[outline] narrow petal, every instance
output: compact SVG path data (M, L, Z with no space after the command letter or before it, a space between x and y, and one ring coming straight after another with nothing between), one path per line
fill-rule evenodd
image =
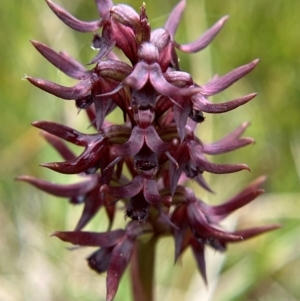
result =
M106 194L105 195L103 199L104 203L104 208L106 212L107 217L109 222L108 225L108 229L111 229L113 224L114 219L116 211L116 203L114 199L110 195Z
M77 157L76 156L64 142L59 138L53 135L46 132L42 132L41 134L48 143L62 156L62 158L68 161L69 160L73 160Z
M174 155L176 160L178 164L178 167L174 164L170 164L169 176L170 178L170 187L171 195L173 196L177 187L178 182L181 175L185 167L189 162L190 158L188 150L186 146L186 144L184 144L178 149Z
M91 232L76 231L70 232L62 232L58 231L53 233L51 236L54 236L66 242L72 243L72 244L81 246L102 247L110 247L114 245L124 236L126 230L120 229L117 230L115 230L108 232L101 233Z
M245 164L215 164L210 162L205 159L202 160L198 158L195 161L199 168L211 173L220 174L224 174L237 172L243 170L250 170L248 166Z
M178 259L188 245L191 235L190 231L188 231L189 224L188 223L187 213L186 206L184 205L180 205L176 207L172 213L171 220L178 228L179 229L173 229L173 232L175 244L175 261L176 263Z
M173 107L174 117L177 129L181 142L184 140L185 136L185 130L187 122L187 120L191 111L191 105L189 102L185 101L182 105L182 109L178 106L174 105Z
M152 179L148 179L150 180L146 180L143 189L144 196L147 202L152 205L156 205L160 203L161 198L159 194L156 181Z
M203 86L202 85L201 92L202 94L207 96L216 94L224 90L228 87L230 86L238 80L243 77L250 72L255 68L259 61L258 58L250 63L237 68L225 75L216 79L215 79Z
M120 157L117 157L108 164L105 168L105 170L111 168L115 165L117 164L123 159L122 156L118 156Z
M208 184L201 173L200 173L195 177L193 178L200 186L209 192L214 193L214 191L210 188Z
M166 152L165 153L166 157L167 156L171 163L175 164L176 168L178 168L178 163L171 155L169 151L168 151Z
M31 42L38 51L51 63L56 67L67 75L75 79L81 80L91 76L90 75L84 66L82 65L78 62L74 63L75 60L65 55L60 54L56 52L44 44L40 43L36 41L31 41Z
M250 94L227 102L219 103L214 104L207 100L204 96L199 93L191 97L191 99L193 103L193 108L197 110L209 113L222 113L230 111L242 105L243 105L253 99L257 94L255 93Z
M175 229L174 232L175 250L174 262L175 264L186 249L187 249L191 234L185 229L183 230L178 226L179 229ZM175 225L177 226L176 223Z
M85 150L79 157L73 160L65 162L45 163L40 165L42 166L64 174L77 174L88 171L88 169L93 168L97 163L100 159L102 155L102 151L104 148L104 144L103 139L95 139L95 141L91 144Z
M237 196L232 199L229 201L221 205L212 207L210 211L211 211L216 215L226 215L226 216L232 212L244 206L254 200L257 196L261 195L265 191L262 189L256 189L258 190L251 191L246 194L242 196Z
M115 156L132 157L138 153L142 147L144 143L144 130L137 126L135 126L132 131L130 137L126 143L122 145L114 145L112 148L112 152Z
M230 143L226 144L219 142L221 143L216 143L218 142L208 145L204 145L203 152L207 154L219 154L232 151L237 149L248 145L254 143L255 140L251 138L247 137L243 138L241 138Z
M248 166L245 164L217 164L209 162L204 156L200 147L194 144L191 144L190 149L190 156L192 161L198 166L200 170L202 170L213 173L218 174L231 173L243 170L250 170Z
M240 136L245 130L249 123L245 122L239 127L234 131L228 135L216 142L209 144L203 144L203 152L209 154L219 154L234 150L252 143L254 142L254 139L250 138L239 138Z
M58 54L71 64L75 67L73 68L77 68L77 69L82 71L82 72L86 71L91 72L87 70L86 67L79 62L68 54L68 53L64 51L60 51Z
M107 292L106 301L112 301L117 291L119 285L120 279L124 272L130 260L133 251L134 243L132 240L127 239L123 239L113 250L110 261L109 267L107 271L107 276L106 280Z
M145 141L149 148L154 152L158 154L164 153L168 151L170 147L170 144L167 142L163 142L153 126L146 127L144 136L145 137Z
M258 235L263 234L267 232L281 228L281 225L279 224L273 224L275 225L270 225L264 226L248 229L236 231L234 233L243 237L244 240L252 238Z
M96 139L103 139L104 137L102 134L92 135L83 134L71 128L64 125L52 122L44 121L35 121L37 122L32 122L32 125L38 128L58 137L74 144L81 146L85 146L89 143L91 143Z
M195 93L200 92L200 88L196 87L186 88L181 88L174 85L168 82L165 78L161 70L160 66L156 63L155 63L151 65L150 76L150 81L151 83L158 93L167 96L191 96Z
M164 25L164 27L169 33L172 38L174 38L176 32L183 13L186 5L186 1L185 0L181 0L173 9L169 15L168 19L167 20Z
M73 29L82 32L91 32L95 31L99 29L101 25L99 20L95 21L87 22L81 21L77 19L64 9L60 6L54 3L50 0L46 0L46 2L50 8L56 15L57 17L67 25Z
M209 29L199 38L195 41L191 43L183 45L175 44L175 47L184 52L190 53L194 53L199 51L203 49L209 45L210 43L222 28L224 24L227 20L229 16L226 16L222 18Z
M222 239L226 241L239 241L243 240L243 237L234 233L228 232L223 231L211 226L207 220L204 214L199 201L188 203L187 207L187 211L189 222L192 232L196 233L197 237L201 238L212 239Z
M249 203L253 200L258 196L264 192L264 190L259 188L265 181L267 177L261 176L235 196L231 198L224 203L220 205L210 207L209 212L210 210L210 214L221 215L226 215L226 216L232 212L244 206Z
M101 191L103 191L109 194L117 200L122 199L128 198L132 197L136 195L142 190L144 182L144 179L140 176L138 175L132 179L132 181L127 184L123 186L112 186L104 185L101 187Z
M205 245L195 239L192 239L191 245L194 257L195 257L199 271L206 285L207 285L206 265L205 260L205 254L204 249Z
M111 91L106 93L95 95L98 97L105 97L113 95L118 92L125 87L124 86L122 83L118 85L117 84L116 88L115 88Z
M49 194L54 195L60 197L74 197L78 195L82 195L94 188L97 183L97 177L93 176L88 177L88 179L84 181L78 183L65 185L60 184L56 184L46 181L29 176L20 176L15 179L17 180L26 182Z
M106 40L106 41L104 40L101 45L101 47L99 51L95 57L88 63L90 64L94 64L101 61L104 58L109 55L109 54L112 50L115 44L115 41L110 41Z
M168 214L169 213L165 213L161 206L159 205L161 204L157 204L156 207L157 210L159 214L159 216L162 220L163 221L169 226L173 229L178 229L178 228L171 220Z
M96 126L98 131L100 131L105 118L107 114L109 114L115 107L116 106L113 101L111 97L105 97L93 96L93 100L96 114ZM92 95L97 95L111 91L112 87L109 82L108 82L102 78L99 78L99 80L94 86L92 91Z
M99 185L98 187L94 187L96 188L92 190L85 196L84 204L84 208L79 220L74 230L75 231L80 231L95 215L99 210L103 204L103 195L104 193L99 192Z
M149 65L143 62L139 62L135 67L132 72L128 75L122 83L124 85L128 86L132 89L136 90L140 90L141 88L145 86L146 82L148 81L149 73Z
M92 86L92 84L91 79L86 79L84 80L72 87L68 87L62 86L53 82L42 79L26 76L25 78L31 83L37 87L43 90L60 98L68 100L72 100L85 96L91 90Z
M222 142L222 143L226 144L237 139L243 134L250 124L249 122L245 122L240 125L240 126L217 142L215 143L220 143L221 140Z
M105 118L116 106L110 97L94 97L94 105L96 112L96 126L98 131L100 131Z
M178 163L179 168L174 164L170 164L169 170L170 184L170 188L171 196L173 196L177 187L178 182L181 176L183 171L183 167L184 167L182 164Z

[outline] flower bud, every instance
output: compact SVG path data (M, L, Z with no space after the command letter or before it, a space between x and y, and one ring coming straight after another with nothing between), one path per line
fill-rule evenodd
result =
M140 17L136 11L131 7L127 5L123 4L119 4L114 6L113 6L110 11L111 18L115 21L123 25L131 28L134 32L139 41L141 37L141 32Z

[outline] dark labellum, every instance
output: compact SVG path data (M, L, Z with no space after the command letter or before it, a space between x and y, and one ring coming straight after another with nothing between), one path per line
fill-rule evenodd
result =
M89 107L93 102L93 99L91 95L86 95L88 96L85 96L81 98L76 99L75 102L76 107L80 109L85 109Z
M126 213L125 211L125 215L133 220L134 220L142 222L146 220L148 216L149 212L149 203L146 201L142 192L140 192L135 196L131 198L127 206Z
M102 41L101 36L97 35L99 34L94 34L94 36L92 42L92 48L96 49L100 49L101 47L101 45Z
M198 110L195 110L193 109L190 114L189 117L194 121L197 123L202 123L205 119L204 115L203 117L203 112Z

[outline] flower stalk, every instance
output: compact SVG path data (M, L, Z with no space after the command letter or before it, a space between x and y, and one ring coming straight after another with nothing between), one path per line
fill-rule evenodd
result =
M131 264L131 281L133 296L134 301L154 301L154 286L155 280L154 276L155 256L155 250L157 238L153 236L149 239L137 241L132 255Z
M278 224L228 232L220 226L220 222L233 212L251 202L263 192L261 187L266 178L259 178L221 205L211 206L203 202L187 184L191 180L207 191L213 192L205 178L205 173L226 174L250 169L247 165L239 163L216 164L209 161L205 155L216 155L232 151L253 143L253 138L241 137L250 123L245 122L225 137L213 143L206 143L195 135L196 128L201 126L208 114L224 113L244 105L255 97L255 92L223 103L214 103L209 100L210 96L220 93L253 70L260 60L254 60L206 83L196 83L190 74L180 69L177 51L192 53L200 51L209 45L227 21L228 17L223 17L194 42L181 45L174 38L186 4L185 0L181 0L173 10L162 28L152 30L146 11L145 3L141 7L139 13L126 4L115 4L110 0L95 0L100 19L92 21L81 21L50 0L45 0L49 7L62 22L76 31L93 33L92 46L98 53L90 62L88 68L64 52L56 52L43 43L32 41L33 46L52 64L68 76L79 81L73 87L65 87L48 80L25 76L30 83L46 92L66 100L74 100L76 108L86 112L89 121L95 130L95 134L87 134L62 124L46 121L36 121L31 124L41 130L44 138L63 158L62 162L43 163L41 166L63 174L75 174L81 176L82 181L66 185L58 184L28 176L19 176L18 180L28 183L52 195L69 199L70 203L83 206L82 214L73 231L58 231L51 235L71 244L97 248L87 259L89 267L98 273L106 273L107 301L114 300L121 277L130 264L134 301L154 301L154 281L155 249L157 241L165 236L173 237L175 246L175 263L187 248L191 249L202 278L207 283L204 251L207 246L223 253L229 243L236 243L277 228ZM104 232L90 232L82 230L97 214L100 209L105 211L109 221L108 230ZM114 125L107 121L106 117L118 107L123 113L123 125ZM127 219L123 228L114 229L116 214L122 208ZM82 148L81 154L77 157L65 142L74 144ZM118 47L129 60L125 63L113 52Z

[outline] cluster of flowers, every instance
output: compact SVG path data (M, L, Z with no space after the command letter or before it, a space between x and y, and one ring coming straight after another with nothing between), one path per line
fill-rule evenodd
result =
M263 192L260 187L265 177L259 178L235 196L220 205L211 206L200 200L186 184L187 180L193 180L206 190L211 191L203 176L204 172L223 174L250 169L244 164L215 164L208 161L205 156L225 153L253 143L253 139L241 137L249 123L245 123L216 143L206 144L194 135L196 125L204 121L203 113L224 113L246 103L255 97L254 93L223 103L213 104L207 98L219 93L250 72L258 64L255 60L203 85L196 84L191 75L180 70L176 49L189 53L198 52L210 43L226 22L227 17L223 17L194 42L183 45L177 43L174 38L186 1L181 0L170 14L163 28L151 30L144 4L140 9L140 14L125 4L114 5L111 0L95 0L101 18L95 21L85 22L78 20L61 7L49 0L45 0L49 7L66 25L80 32L94 32L92 46L100 51L90 63L95 65L90 70L64 52L57 53L42 43L31 41L35 48L51 63L67 75L79 81L74 87L67 87L42 79L26 76L28 81L39 88L62 99L74 100L77 108L85 110L90 121L96 130L96 134L85 134L64 125L46 121L37 121L32 125L42 130L44 137L60 154L66 162L47 163L41 165L62 174L80 174L83 178L82 182L69 185L55 184L29 176L22 176L18 178L56 196L69 198L72 204L83 204L83 211L74 231L53 233L62 240L81 246L99 247L88 259L89 267L100 273L107 271L107 300L112 300L117 290L120 278L131 259L135 245L145 234L157 237L168 235L173 237L175 242L175 261L190 246L204 281L206 280L204 249L207 245L219 251L224 251L228 243L238 242L278 227L273 225L232 232L223 231L218 223L235 210L250 202ZM82 231L83 227L93 218L100 208L105 208L110 224L108 231L101 233ZM124 229L111 230L114 222L117 201L124 202L125 214L129 221ZM115 108L121 108L124 118L124 125L112 125L105 119ZM77 157L62 140L84 147L83 152ZM115 47L120 48L131 64L123 62L113 51ZM123 173L125 167L128 171L129 176ZM95 32L102 28L101 35Z

